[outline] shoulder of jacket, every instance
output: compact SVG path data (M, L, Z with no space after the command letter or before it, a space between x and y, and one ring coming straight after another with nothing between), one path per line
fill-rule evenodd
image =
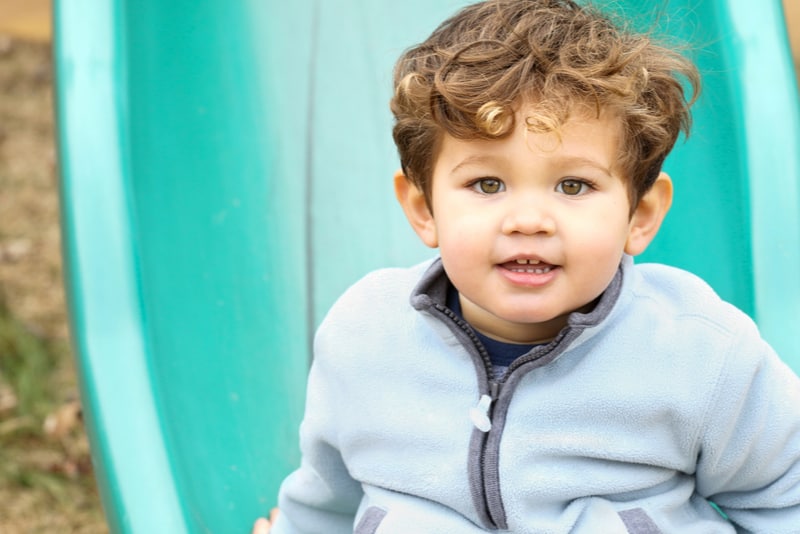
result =
M686 270L666 265L653 263L635 265L632 280L632 291L635 296L652 299L659 302L676 315L703 316L717 319L721 322L748 320L746 314L735 306L721 298L713 287L702 278Z
M389 299L396 298L401 298L407 301L414 288L432 261L427 261L411 267L403 268L382 268L369 272L349 287L336 301L330 310L343 306L349 306L356 302L360 303L366 299L377 305Z
M408 268L383 268L369 272L345 290L328 311L320 327L320 330L334 325L338 328L346 324L362 324L374 317L382 321L389 321L407 311L412 311L409 301L412 292L433 260L429 260Z
M720 385L740 381L743 388L751 377L765 367L784 366L771 346L763 339L755 321L744 312L720 297L708 283L692 273L670 266L654 264L637 265L630 279L632 303L626 316L626 326L636 332L647 332L648 339L656 346L655 340L662 340L663 345L657 345L670 354L670 366L677 367L684 364L699 377L718 377Z
M693 332L707 336L715 337L722 342L724 338L738 342L746 338L759 344L762 340L756 324L745 312L720 297L708 283L697 275L676 267L653 263L635 265L630 277L630 286L635 308L640 312L648 308L652 313L653 320L663 324L668 320L677 332L682 330L684 339ZM714 331L723 338L715 336Z

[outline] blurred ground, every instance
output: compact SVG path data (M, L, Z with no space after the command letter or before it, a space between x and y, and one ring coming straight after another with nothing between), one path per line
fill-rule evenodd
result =
M17 38L42 42L46 42L50 40L52 29L52 22L50 0L0 0L0 33Z
M786 18L794 61L799 83L800 81L800 0L783 0L784 9Z
M75 375L70 356L61 277L59 222L55 150L53 140L52 65L50 49L50 15L48 2L40 0L0 0L0 533L20 534L57 532L91 534L107 532L93 479L87 441L82 428Z

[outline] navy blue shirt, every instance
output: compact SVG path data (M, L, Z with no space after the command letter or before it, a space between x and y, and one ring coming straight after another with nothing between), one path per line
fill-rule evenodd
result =
M502 369L507 367L515 360L519 357L526 354L538 344L525 344L507 343L493 339L479 332L473 326L473 330L489 354L492 364L495 369ZM459 294L455 287L451 284L448 290L447 301L447 306L459 317L464 319L459 299Z

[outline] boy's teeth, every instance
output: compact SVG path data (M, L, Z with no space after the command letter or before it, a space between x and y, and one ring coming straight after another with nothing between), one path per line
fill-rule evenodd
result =
M549 272L553 269L550 265L545 267L538 267L534 268L530 267L526 268L514 268L510 269L512 272L527 273L544 274Z
M516 259L509 268L512 272L525 273L544 274L550 272L554 267L550 265L544 264L539 260Z

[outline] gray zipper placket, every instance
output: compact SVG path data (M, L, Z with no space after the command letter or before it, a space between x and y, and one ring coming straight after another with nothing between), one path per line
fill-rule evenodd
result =
M507 529L506 516L500 487L499 468L499 451L506 420L507 413L517 386L523 377L528 373L549 364L561 355L582 332L582 328L569 327L563 330L557 338L548 345L535 348L529 353L515 360L509 367L504 375L497 380L489 380L492 401L491 408L488 414L492 427L486 432L481 453L482 484L488 514L496 529ZM474 435L482 432L476 428L473 432L473 441L479 440Z
M492 529L505 529L505 513L502 507L502 499L498 487L491 489L487 488L485 482L486 447L489 434L474 428L470 442L468 458L468 464L470 488L474 506L483 526ZM478 375L479 396L488 395L495 400L500 390L500 384L494 379L490 356L468 323L447 307L438 303L431 303L431 311L438 313L443 321L460 340L462 346L468 350ZM494 402L489 406L487 415L490 421L493 416ZM489 503L499 503L499 511L493 506ZM488 493L495 493L491 499ZM500 480L493 475L492 479Z
M496 379L488 353L468 323L459 317L447 307L440 304L434 304L434 309L447 319L456 335L462 338L462 345L469 350L479 376L479 396L487 395L492 399L486 414L492 426L486 432L474 427L470 443L469 477L474 505L484 527L496 530L508 529L499 478L499 450L508 409L517 385L524 375L555 360L582 332L583 328L567 327L548 345L538 347L513 362L502 377Z

